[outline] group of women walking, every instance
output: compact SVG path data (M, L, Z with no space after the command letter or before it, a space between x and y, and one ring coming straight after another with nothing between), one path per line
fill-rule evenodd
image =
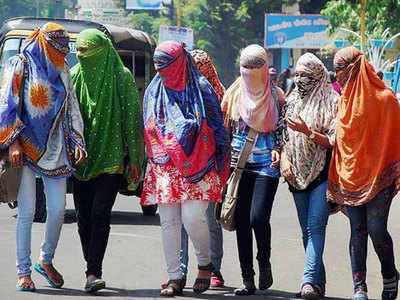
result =
M225 283L220 271L223 252L222 231L214 216L214 206L222 201L224 188L231 170L235 167L246 143L255 133L255 142L247 159L239 185L235 219L238 254L244 287L234 290L237 296L253 295L256 290L253 251L253 231L256 238L258 270L258 288L263 291L273 285L270 218L280 175L284 177L293 196L302 233L305 261L299 296L305 299L319 299L325 296L326 270L323 261L326 228L330 214L341 211L349 217L351 229L350 254L354 285L354 300L367 300L366 268L367 240L370 235L382 267L383 288L382 300L397 299L399 275L394 262L393 242L386 228L391 202L400 188L400 107L392 91L386 88L363 53L352 47L342 49L335 56L334 65L341 96L333 89L327 68L314 54L306 53L300 57L295 68L295 88L287 97L277 84L277 71L268 66L266 49L257 45L250 45L240 52L240 77L225 91L209 56L199 49L188 53L183 43L165 42L157 47L153 57L157 74L145 92L142 114L134 79L124 66L108 37L102 32L92 29L80 32L77 42L79 64L69 72L65 62L69 36L63 27L49 22L28 38L21 54L9 61L2 80L0 115L0 147L9 150L10 161L13 167L23 166L22 179L18 194L17 251L18 289L22 291L36 290L31 275L30 244L35 201L35 174L41 175L45 184L48 215L45 238L38 261L34 267L54 288L61 288L64 282L61 274L54 267L52 262L60 234L65 207L66 177L72 175L74 199L84 259L87 263L85 291L93 292L106 287L102 275L102 264L109 236L111 211L122 181L139 182L145 151L148 158L141 201L142 205L158 204L168 281L162 283L161 296L181 295L186 284L188 257L188 237L193 242L198 265L198 274L193 286L194 293L202 293L211 287L221 286Z

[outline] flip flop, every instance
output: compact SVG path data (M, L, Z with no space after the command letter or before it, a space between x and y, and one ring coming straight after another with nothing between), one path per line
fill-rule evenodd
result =
M64 282L61 282L63 283L57 285L57 284L53 282L47 274L45 270L37 263L36 263L34 267L35 271L36 271L40 274L45 278L52 288L56 288L59 289L63 286Z
M100 279L95 279L89 283L86 284L84 288L85 292L89 293L93 293L100 290L105 288L106 286L106 284L104 280Z
M34 283L32 288L31 285L27 286L25 286L17 284L16 287L18 291L25 292L35 292L36 290L35 285L34 287ZM32 283L33 283L32 279L31 282Z

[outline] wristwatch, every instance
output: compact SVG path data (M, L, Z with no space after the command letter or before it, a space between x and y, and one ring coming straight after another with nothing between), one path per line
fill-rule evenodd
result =
M310 133L309 137L312 141L315 137L315 135L313 131L311 131L311 135Z

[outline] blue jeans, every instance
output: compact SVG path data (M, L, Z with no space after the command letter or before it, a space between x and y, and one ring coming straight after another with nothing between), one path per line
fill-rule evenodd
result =
M323 259L323 255L325 240L326 227L329 215L329 207L326 198L327 180L309 192L299 193L293 193L303 237L303 245L306 252L306 260L303 275L302 284L308 283L318 285L322 285L326 283L326 277Z
M214 271L220 271L221 266L222 262L223 252L223 238L222 229L219 223L217 223L215 219L214 214L215 203L210 202L206 212L207 220L210 233L210 241L211 261L214 267ZM188 252L188 235L186 231L182 225L181 242L181 268L183 276L187 276L188 270L188 263L189 259Z
M18 193L18 214L16 230L17 266L17 272L19 277L31 274L31 230L34 217L36 200L36 180L34 172L25 166L23 167L21 181ZM47 217L44 242L41 247L39 260L46 264L51 264L59 240L61 229L64 219L65 206L66 182L66 178L57 179L42 177L44 184L46 197L47 213Z

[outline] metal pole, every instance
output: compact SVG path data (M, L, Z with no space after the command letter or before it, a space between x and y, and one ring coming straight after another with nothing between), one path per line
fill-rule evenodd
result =
M36 0L36 18L39 18L40 14L40 0Z
M366 0L361 0L361 48L364 53L365 53L365 34L366 10Z
M177 26L180 27L181 27L181 0L177 0Z

